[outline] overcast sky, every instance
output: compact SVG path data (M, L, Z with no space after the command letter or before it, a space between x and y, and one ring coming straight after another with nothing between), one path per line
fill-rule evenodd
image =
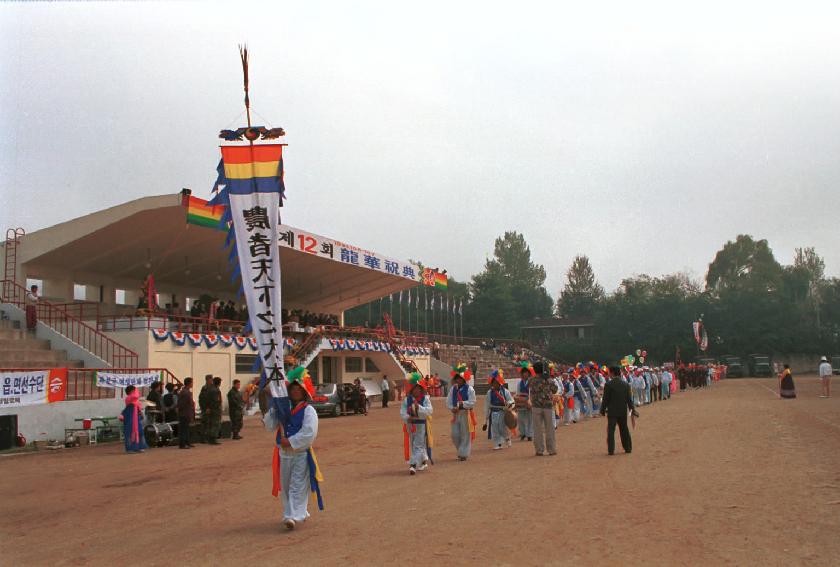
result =
M217 130L244 125L238 43L246 40L251 50L252 105L260 123L287 129L285 223L397 257L446 268L460 280L480 271L496 237L508 229L524 232L534 259L547 267L549 292L556 297L574 254L589 255L601 283L610 291L628 274L686 271L700 279L721 244L742 232L768 239L779 262L791 263L795 246L813 246L825 257L828 275L840 275L840 52L837 11L829 3L705 2L678 8L678 2L450 3L272 2L268 4L18 3L0 5L0 229L19 225L30 231L143 196L177 192L184 186L207 198L219 160Z

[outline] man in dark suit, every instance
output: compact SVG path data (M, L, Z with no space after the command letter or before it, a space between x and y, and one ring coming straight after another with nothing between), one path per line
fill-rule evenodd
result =
M611 378L604 388L600 414L608 416L607 429L607 446L609 455L613 455L615 450L615 428L618 424L623 450L629 454L632 450L632 441L627 422L629 412L637 415L632 398L630 385L620 377L620 368L611 366L610 370Z
M182 388L178 395L177 402L177 408L179 427L179 448L184 449L192 448L193 446L190 441L190 427L195 418L195 403L193 398L192 389L193 381L191 377L186 377Z

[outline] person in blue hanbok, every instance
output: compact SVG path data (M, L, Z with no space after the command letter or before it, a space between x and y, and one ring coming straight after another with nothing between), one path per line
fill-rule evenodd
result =
M483 429L488 431L488 438L492 441L494 450L501 450L506 445L511 447L511 431L505 423L505 412L513 410L515 403L513 398L509 391L502 387L505 383L502 370L498 369L492 372L488 379L491 388L487 393L485 403L485 413L486 421Z
M323 511L323 503L320 490L320 483L323 479L312 445L317 437L318 429L318 421L317 412L309 403L315 390L305 366L298 366L287 374L287 388L290 405L290 410L281 423L273 407L264 418L266 428L276 432L276 443L274 451L273 468L274 481L272 495L276 497L282 490L283 513L283 524L289 530L293 530L310 516L308 512L308 500L311 493L315 493L319 509Z
M125 388L125 407L118 419L123 422L125 449L127 453L138 453L143 452L148 446L145 439L143 428L143 421L141 405L139 401L139 393L133 385L130 385Z

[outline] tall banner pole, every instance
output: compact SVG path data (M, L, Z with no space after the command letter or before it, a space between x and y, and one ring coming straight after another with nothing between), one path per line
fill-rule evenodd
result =
M239 47L243 73L247 127L221 131L218 137L228 142L247 141L247 145L221 145L222 158L217 168L218 175L214 188L215 195L207 204L225 206L220 228L229 230L225 245L231 249L229 256L232 270L232 280L238 277L241 281L239 293L245 297L249 318L246 330L252 332L257 342L262 370L261 386L268 384L272 408L280 424L290 412L285 380L281 309L281 275L278 228L280 224L279 209L284 198L283 163L283 144L253 144L258 140L273 140L286 134L282 128L253 127L251 122L249 92L248 51L246 46Z

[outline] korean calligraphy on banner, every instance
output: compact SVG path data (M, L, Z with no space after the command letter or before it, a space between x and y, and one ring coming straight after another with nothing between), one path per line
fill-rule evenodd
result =
M140 388L149 387L153 382L162 381L162 372L159 371L155 372L133 373L121 373L95 372L94 382L97 387L108 388L116 388L123 389L130 385Z
M23 406L57 402L65 400L67 385L67 368L22 371L16 372L0 372L0 407Z
M283 349L282 326L280 317L281 283L278 236L280 195L272 192L264 193L256 192L244 195L230 194L231 213L236 239L237 254L239 259L243 288L250 316L251 329L257 341L263 364L264 371L274 397L286 397L283 366Z
M395 260L355 246L314 234L286 225L280 225L279 231L279 245L331 260L396 276L418 282L422 281L422 270L419 265L406 261Z

